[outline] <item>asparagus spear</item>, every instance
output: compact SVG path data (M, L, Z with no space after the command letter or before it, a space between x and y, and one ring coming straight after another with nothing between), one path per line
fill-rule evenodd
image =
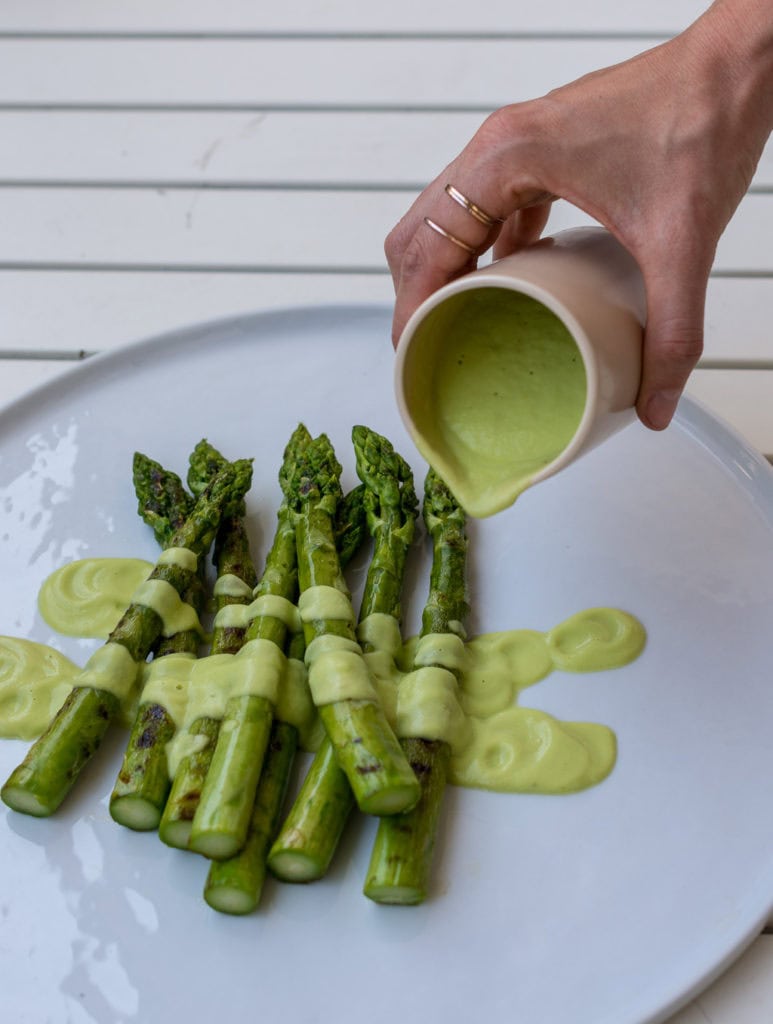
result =
M346 773L360 810L374 814L396 813L413 805L418 798L419 787L372 688L366 697L369 678L367 668L358 653L349 593L341 568L332 529L332 519L341 496L340 479L341 468L328 438L321 435L306 447L296 462L290 486L291 502L295 511L301 609L310 667L310 684L324 727L334 747L339 764ZM315 672L315 641L324 656L330 650L334 664L333 681L355 682L354 696L331 700L321 697L315 678L324 686L331 678L324 672ZM336 597L337 613L316 610L314 600L319 591L323 587L325 595ZM350 675L342 675L337 666L345 661Z
M232 914L247 914L258 905L265 880L267 851L276 832L294 758L300 740L296 715L287 710L280 694L257 791L246 842L241 851L230 859L212 862L204 892L205 899L213 909ZM341 565L345 566L359 548L367 531L364 484L348 493L340 507L336 519L336 539ZM303 630L291 635L288 647L288 671L293 663L301 665L305 649ZM352 806L353 798L347 779L335 764L335 771L341 777L348 806ZM290 679L284 678L283 687L289 687Z
M117 822L136 830L149 830L157 826L169 788L166 747L176 731L175 723L166 708L152 701L140 701L123 760L110 800L110 814ZM133 478L140 516L152 528L163 549L168 547L176 530L183 524L194 503L178 476L141 453L135 453L133 463ZM174 654L188 654L195 656L201 643L198 630L188 628L162 640L155 653L155 659ZM199 570L183 598L200 616L204 603L204 591L200 559Z
M247 914L258 906L266 875L266 857L269 846L276 832L298 743L298 731L296 727L275 717L273 723L256 793L245 844L239 852L227 860L215 861L211 864L204 890L204 898L213 909L229 914ZM302 658L305 645L303 635L300 631L292 637L288 646L288 657Z
M189 849L214 859L224 860L232 857L243 847L246 840L262 765L269 739L273 717L273 702L266 696L247 694L234 696L228 701L215 748L192 822L188 843ZM288 483L295 463L310 440L305 430L295 430L286 447L278 479L285 495L278 512L276 533L261 579L255 590L256 601L266 598L276 598L274 605L294 601L297 593L297 564L293 518L286 499ZM256 612L247 629L245 642L268 641L283 652L288 631L286 619L270 612L267 605L265 612Z
M201 745L182 758L177 768L159 825L159 836L168 845L182 849L187 848L193 818L212 758L220 728L220 719L204 715L192 722L187 729L188 737L197 737ZM229 592L224 586L216 587L215 602L216 613L225 607L237 604L248 605L257 579L249 548L249 543L242 516L228 516L222 521L215 543L215 560L219 581L236 578L244 586L239 594L238 585ZM216 615L210 649L212 655L237 653L244 641L246 627L225 623Z
M157 611L145 604L133 600L102 648L91 658L59 712L43 735L32 746L22 764L14 770L0 792L3 800L13 809L38 816L50 816L62 802L86 764L98 748L109 726L120 710L122 693L133 687L139 665L145 659L164 629L164 623ZM187 549L197 561L210 547L219 523L223 508L244 496L251 482L251 463L243 460L223 469L199 498L186 521L173 535L171 547ZM196 570L165 560L163 555L146 582L151 586L166 583L179 597L190 585Z
M169 547L175 533L180 529L192 510L195 502L185 489L179 477L174 473L165 469L157 462L136 451L133 457L132 475L135 492L138 502L138 512L143 521L152 528L158 542L162 549Z
M160 838L169 845L183 849L187 847L192 819L209 765L220 727L220 719L204 715L187 726L187 736L196 739L197 746L179 761L158 825ZM246 506L243 500L228 511L221 521L215 541L214 556L218 579L215 588L215 612L230 604L245 604L249 602L256 578L244 522ZM199 495L210 480L228 462L220 452L203 439L189 457L188 484L193 495ZM211 654L236 653L243 641L244 629L238 626L221 624L216 615L210 649ZM225 584L235 578L239 582L230 588Z
M417 504L410 468L385 438L363 426L355 426L352 433L358 474L363 482L368 529L374 539L374 548L360 608L360 622L376 612L401 620L401 592L407 552L413 538ZM325 737L311 764L299 793L270 851L269 865L273 873L285 881L306 882L320 878L326 873L354 801L347 777L338 764L330 739ZM372 650L371 643L362 641L363 652Z
M450 756L450 746L445 739L413 737L402 741L404 750L421 783L421 799L411 811L380 820L364 887L365 896L379 903L410 905L422 902L426 897L440 810ZM464 514L437 474L431 469L426 478L423 509L424 519L433 543L433 558L428 599L423 611L421 635L458 634L468 611L466 596L466 561L467 543ZM433 663L424 659L421 664L425 667Z

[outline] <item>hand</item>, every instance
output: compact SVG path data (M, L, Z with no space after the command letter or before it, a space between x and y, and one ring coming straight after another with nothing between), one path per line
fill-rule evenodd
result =
M624 63L591 74L536 100L504 107L489 117L455 160L422 193L386 239L385 250L397 293L392 334L395 345L411 312L437 288L475 268L478 256L492 247L496 259L538 239L546 225L553 200L564 198L604 225L637 259L644 277L648 306L642 381L636 407L641 420L654 430L668 426L690 372L702 353L705 292L718 240L748 187L773 123L773 51L769 38L773 20L763 0L722 0L679 36ZM449 182L498 222L487 227L444 192ZM474 248L474 255L425 225L425 216ZM761 17L760 35L750 31L749 6ZM727 43L738 36L745 41L735 48Z

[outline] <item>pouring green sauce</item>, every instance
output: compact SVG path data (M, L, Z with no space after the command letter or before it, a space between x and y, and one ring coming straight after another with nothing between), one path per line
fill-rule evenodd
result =
M404 394L416 446L449 486L465 510L474 517L490 516L511 504L531 483L535 475L556 459L574 437L582 418L588 390L584 363L574 338L560 318L535 298L510 289L490 287L463 291L438 304L418 326L406 356L403 372Z

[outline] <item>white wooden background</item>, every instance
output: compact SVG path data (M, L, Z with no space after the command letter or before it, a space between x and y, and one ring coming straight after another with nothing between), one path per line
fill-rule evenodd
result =
M416 194L464 144L487 113L506 102L530 98L594 68L617 62L678 32L704 9L699 0L541 0L481 0L468 4L423 0L297 0L285 5L261 0L69 0L0 0L0 401L6 401L86 355L177 326L241 312L307 303L391 301L393 288L383 258L382 239ZM773 453L773 246L773 143L718 250L708 296L706 352L689 388L768 456ZM762 1024L773 1019L773 934L763 935L723 978L675 1018L673 1024ZM551 228L588 221L565 204L555 205Z

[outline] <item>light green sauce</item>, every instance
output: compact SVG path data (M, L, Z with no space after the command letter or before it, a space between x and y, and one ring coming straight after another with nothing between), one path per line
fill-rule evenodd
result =
M73 680L80 671L79 667L53 648L27 640L3 636L0 639L0 736L27 740L35 738L43 732L70 692Z
M135 590L154 568L151 563L137 559L111 558L89 558L71 562L54 571L44 582L38 597L39 610L45 622L59 633L70 636L106 639L127 607Z
M365 655L386 713L400 734L445 739L452 747L450 778L454 784L508 792L564 793L583 789L602 781L613 768L616 758L616 737L606 725L587 722L564 722L544 712L518 705L521 693L556 670L579 673L622 667L636 659L647 643L644 628L632 615L618 609L592 608L576 614L546 633L530 630L509 630L480 635L463 644L445 635L410 639L394 659L394 639L387 623L367 623L367 636L376 651ZM410 670L418 661L435 666Z
M136 686L141 675L141 665L134 661L128 650L119 643L108 642L91 655L82 671L78 675L75 684L112 693L125 708L134 699Z
M172 636L179 632L193 630L197 631L203 635L203 630L195 609L183 600L173 585L162 579L147 579L141 583L131 596L129 603L152 609L162 621L162 635L166 637Z
M646 634L641 624L626 612L609 608L584 610L545 634L523 629L480 635L467 644L469 660L460 680L460 699L472 725L472 737L466 747L452 751L451 780L459 785L510 792L562 793L577 791L599 783L612 771L616 758L616 737L607 725L588 722L564 722L545 712L517 705L522 693L555 670L578 672L617 668L636 660L646 643ZM555 635L564 638L560 656L556 657ZM594 624L602 620L609 630L596 630ZM568 636L578 641L575 650L569 648Z
M301 593L298 603L298 608L302 623L324 620L332 620L355 623L355 616L349 595L334 587L323 585L317 585L308 588Z
M234 574L227 573L218 577L215 582L213 590L213 597L226 596L249 601L253 595L253 589L238 576Z
M150 662L145 667L141 701L160 705L167 710L178 731L167 748L170 776L174 777L176 769L183 757L206 746L206 738L189 734L189 727L200 718L223 719L229 701L234 697L249 696L263 696L277 707L277 713L283 720L295 725L303 737L309 726L309 709L311 704L304 678L304 694L299 693L294 666L271 640L255 639L245 644L237 654L219 654L198 658L185 654L171 654Z
M371 616L358 626L358 637L368 650L363 657L352 640L328 650L322 642L309 661L333 667L332 697L367 692L379 699L398 734L444 739L452 746L450 778L455 784L506 792L567 793L599 783L612 770L616 757L616 737L608 726L587 722L563 722L549 714L519 705L522 693L556 670L580 674L622 667L640 655L647 638L642 626L631 614L612 608L594 608L579 612L546 632L524 629L487 633L465 642L458 636L442 635L414 638L403 644L396 621L385 615ZM243 654L199 659L171 655L146 665L144 694L168 707L180 729L168 755L175 764L188 748L187 725L203 714L220 718L230 695L235 692L263 693L276 703L279 717L298 726L305 749L314 749L322 735L304 664L275 652L275 658L251 658L247 648ZM82 671L51 648L28 641L0 638L0 735L30 738L41 733ZM109 644L91 658L85 669L100 677L115 672L121 697L128 700L133 664L101 663L114 645ZM326 594L313 594L313 614L326 617Z
M196 553L185 547L170 547L163 550L159 556L157 562L158 565L172 565L192 573L196 571L198 563L198 557Z
M574 615L547 633L545 639L552 661L556 667L575 672L596 671L618 667L634 659L645 645L645 631L640 622L632 616L617 610L598 608Z
M401 738L415 738L446 741L454 752L466 749L472 740L471 719L464 712L460 699L460 687L454 673L447 668L435 665L419 667L404 675L398 684L395 723L396 734Z
M302 628L302 624L297 606L284 597L277 595L265 594L257 597L249 603L224 605L217 613L214 620L214 627L231 627L247 629L250 623L258 616L271 616L283 622L290 632L298 632Z
M602 724L563 722L543 712L523 707L513 707L485 720L471 719L473 734L470 744L451 759L451 781L458 785L500 791L527 793L556 794L575 792L598 784L610 773L616 760L616 741L614 732Z
M378 696L359 645L350 639L326 633L315 638L307 648L305 659L308 670L308 683L315 706L319 707L343 700L358 700L378 702Z
M580 424L586 400L586 375L582 357L572 336L561 320L536 299L508 289L491 287L462 292L445 301L429 314L418 330L412 347L416 354L406 364L406 395L417 433L416 444L471 516L490 516L511 504L530 484L535 474L554 460L568 445Z

